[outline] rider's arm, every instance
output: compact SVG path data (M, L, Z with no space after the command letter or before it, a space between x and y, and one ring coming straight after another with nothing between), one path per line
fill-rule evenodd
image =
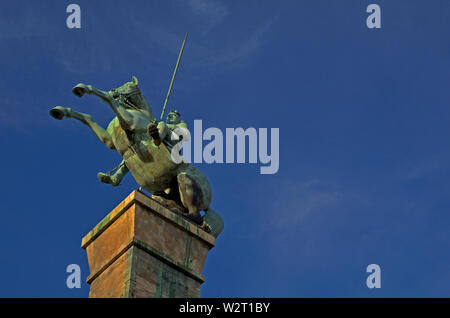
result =
M161 141L162 139L163 141L169 132L169 130L165 123L162 121L160 121L157 126Z

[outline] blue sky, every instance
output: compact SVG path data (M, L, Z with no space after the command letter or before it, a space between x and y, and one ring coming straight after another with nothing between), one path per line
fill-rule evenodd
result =
M265 1L171 0L167 1L76 1L82 9L82 29L72 31L65 26L67 1L15 1L0 4L0 101L1 193L0 271L2 278L0 297L87 297L89 288L84 279L89 273L85 251L80 248L81 238L137 186L130 174L117 189L97 182L96 173L112 169L121 160L119 155L103 146L85 126L73 120L56 121L48 115L49 109L59 104L90 114L105 127L114 115L107 105L93 97L78 99L70 91L80 81L105 90L122 85L135 74L156 115L160 112L183 35L190 33L169 107L178 109L190 126L195 119L202 119L204 127L280 127L280 169L276 175L260 175L258 164L196 164L207 176L213 188L213 207L225 218L225 229L208 256L203 273L206 278L201 295L211 297L449 297L450 155L450 88L450 2L442 0L355 1L351 0ZM370 30L366 27L366 6L372 2L382 6L382 29ZM82 289L68 289L65 285L67 264L81 264L83 280ZM372 290L365 286L367 264L380 264L382 272L382 289Z

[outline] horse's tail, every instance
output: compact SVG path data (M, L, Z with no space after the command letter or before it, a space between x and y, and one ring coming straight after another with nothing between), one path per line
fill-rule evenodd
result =
M210 234L217 238L218 236L222 231L224 227L224 222L221 216L213 209L212 209L210 205L205 211L204 221L208 224L211 228Z

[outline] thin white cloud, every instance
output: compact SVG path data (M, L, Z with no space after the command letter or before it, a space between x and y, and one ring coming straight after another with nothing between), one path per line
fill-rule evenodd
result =
M309 223L335 211L343 205L349 203L350 197L348 191L337 185L332 182L315 179L304 181L283 178L277 181L272 182L269 189L267 185L257 185L260 192L269 192L274 193L269 200L261 200L263 206L260 207L259 220L259 230L264 232L267 228L267 220L271 220L270 225L273 231L280 233L290 232L295 229L303 227Z
M34 105L32 104L26 103L24 99L20 97L10 97L6 96L0 92L0 99L2 101L0 105L1 112L0 113L0 136L7 135L10 131L8 130L16 131L20 131L23 133L27 133L32 132L32 129L38 126L42 126L48 119L48 110L43 111Z
M210 65L227 64L238 63L258 52L262 47L264 43L264 36L272 24L274 20L268 20L257 27L253 32L249 34L247 39L237 42L230 46L218 48L209 48L200 45L196 45L192 48L197 51L198 56L200 57L198 65L205 64Z
M208 45L194 37L190 37L188 46L190 67L199 67L212 66L224 64L237 64L256 53L265 44L264 36L269 29L275 19L268 19L255 28L254 30L241 40L221 46ZM147 39L151 41L155 44L172 53L178 52L182 38L183 37L167 28L159 26L154 26L149 29Z
M24 39L39 36L45 36L54 33L54 29L49 21L40 17L36 12L37 8L34 4L28 4L23 6L22 5L21 10L12 10L11 8L0 10L0 40L9 39Z
M418 180L429 177L434 175L441 174L449 169L450 156L450 152L444 148L444 149L434 153L429 153L425 156L419 159L411 160L407 163L405 163L398 169L400 179L413 180Z
M287 228L296 227L307 221L308 217L315 214L320 213L334 209L343 198L343 193L330 184L316 180L299 183L291 182L287 182L282 185L278 192L278 198L273 202L277 202L277 206L272 207L278 211L276 218L275 226L279 228Z
M220 2L216 0L189 0L187 3L189 7L192 11L198 18L203 20L204 28L202 32L203 34L207 33L218 24L222 23L228 14L228 9Z
M175 25L171 22L177 17L172 13L170 22L163 19L149 19L145 17L146 13L137 11L135 15L129 15L127 11L116 11L112 8L106 8L101 23L94 23L95 17L85 15L81 32L68 32L63 23L61 28L54 28L52 24L46 20L40 21L40 16L35 14L33 7L23 11L15 18L20 21L18 28L13 28L17 23L4 12L0 14L0 28L8 31L0 34L0 42L10 49L5 41L14 41L14 50L24 50L39 37L40 49L32 54L51 57L52 61L71 74L65 74L75 79L89 77L89 73L102 73L118 68L118 72L128 68L127 64L140 65L138 69L141 73L157 74L160 68L170 69L174 64L167 64L167 55L173 56L171 63L175 61L185 32L180 30L179 26L192 25L192 30L183 60L183 67L195 68L194 80L187 84L196 87L203 83L207 83L206 78L211 75L216 66L225 65L227 69L234 65L239 65L248 61L264 46L266 33L277 17L267 16L243 30L228 29L227 20L229 13L227 7L218 1L189 0L190 13ZM6 101L10 93L7 88L0 87L0 95L4 95L3 102L3 109L11 109L8 113L0 118L3 127L18 127L25 123L30 127L48 120L47 109L44 116L41 109L34 109L38 116L32 115L30 108L25 115L18 110L22 102L12 98ZM237 35L224 41L217 40L217 36L212 32L206 37L199 32L206 26L217 27L217 35L227 31ZM83 28L89 25L95 25L86 36ZM145 84L146 88L151 87L152 83ZM117 20L123 21L120 25L116 24ZM179 90L182 83L177 83ZM131 69L132 74L137 71ZM191 24L193 17L195 22ZM98 84L101 88L103 83Z
M218 1L214 0L188 0L188 5L190 6L194 13L201 14L211 15L216 16L223 16L227 15L228 12L226 8L223 4Z

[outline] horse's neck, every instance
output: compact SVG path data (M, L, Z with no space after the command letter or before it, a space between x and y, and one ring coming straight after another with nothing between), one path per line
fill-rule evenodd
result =
M112 120L108 126L107 131L113 139L114 144L116 149L122 154L130 147L134 147L136 143L146 140L150 138L147 131L147 127L150 122L147 115L142 112L136 111L133 110L133 122L128 125L124 128L120 123L117 117Z
M125 130L129 130L133 133L136 134L147 131L147 127L153 120L152 114L145 110L128 110L128 111L132 116L132 120L131 122L127 122L127 127L121 127Z
M156 121L156 118L153 113L149 103L146 98L143 94L141 94L143 103L144 103L146 110L146 114L147 114L150 121Z

